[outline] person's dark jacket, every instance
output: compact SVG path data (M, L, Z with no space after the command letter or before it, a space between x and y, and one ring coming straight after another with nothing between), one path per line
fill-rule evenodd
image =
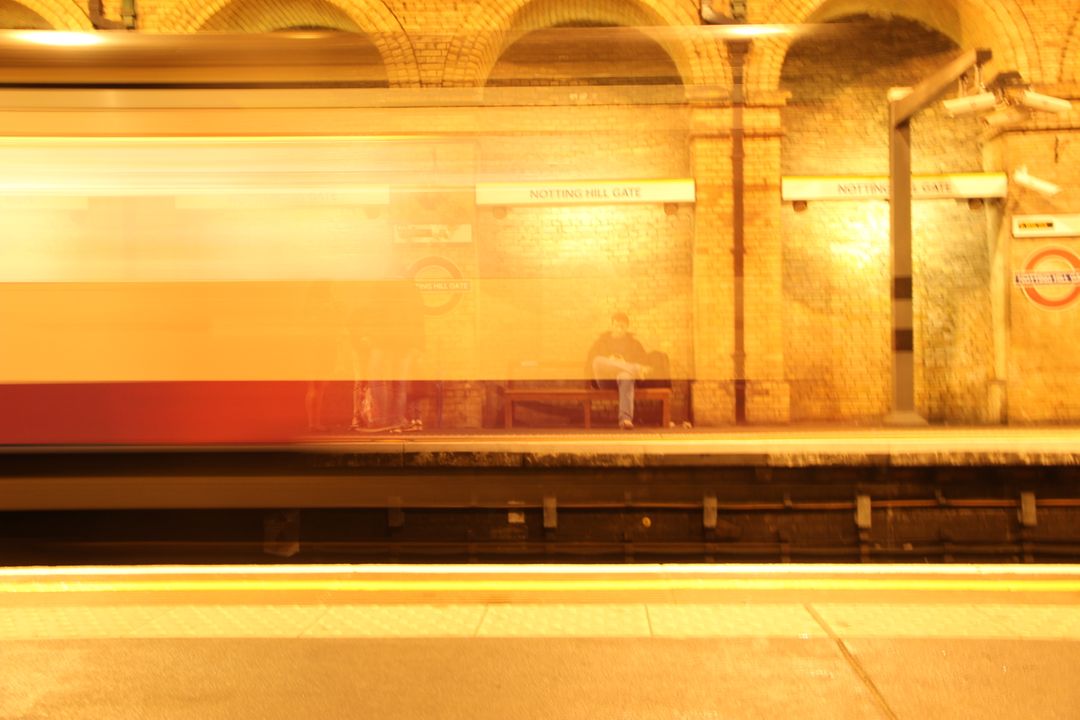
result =
M585 376L591 384L596 385L596 379L593 373L593 362L596 357L601 356L609 357L614 356L631 363L645 364L647 354L642 344L629 332L616 339L609 330L600 335L590 348L587 357Z

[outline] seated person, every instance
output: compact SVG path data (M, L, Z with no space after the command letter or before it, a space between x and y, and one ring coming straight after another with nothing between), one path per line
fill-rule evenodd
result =
M617 387L619 395L619 428L633 430L634 396L635 381L645 378L650 369L645 364L646 353L641 343L628 332L629 320L625 313L617 312L611 318L611 328L597 339L589 350L587 370L598 387Z

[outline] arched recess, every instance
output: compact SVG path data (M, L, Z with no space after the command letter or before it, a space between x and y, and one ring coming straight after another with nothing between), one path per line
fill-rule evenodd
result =
M419 82L419 72L412 43L397 17L379 0L225 0L183 0L175 5L171 13L162 19L160 30L166 32L228 31L241 32L269 32L279 30L314 27L360 33L369 37L380 55L390 86L395 87L417 86Z
M785 376L791 384L791 421L873 421L890 411L892 333L889 212L883 197L852 197L839 200L811 199L806 207L784 202L780 209L783 274ZM793 42L786 56L780 88L789 98L783 110L782 176L886 177L889 172L888 89L931 75L960 51L955 39L914 20L863 16L852 17L861 27L842 44L829 35L808 35ZM992 265L986 205L951 199L914 202L912 213L916 396L921 411L931 421L982 422L994 370ZM948 118L941 103L932 103L912 120L912 166L918 176L982 171L981 124L975 117Z
M674 63L684 84L722 84L727 73L719 44L693 29L680 33L680 28L696 28L700 25L697 2L653 0L629 0L622 2L595 0L512 0L493 11L487 8L476 10L463 27L470 28L496 28L479 32L467 30L454 38L447 54L443 83L453 86L483 86L502 54L524 36L535 31L560 26L617 26L635 28L662 48Z
M886 20L899 16L914 20L936 30L958 44L962 42L962 32L960 18L956 6L948 2L914 3L903 0L832 0L821 5L805 19L809 23L824 23L852 16L863 15Z
M7 29L44 30L93 30L87 14L74 3L61 0L26 0L19 2L12 0L0 0L0 27Z
M0 0L0 28L19 30L49 30L53 27L42 17L25 6L10 0Z
M1018 70L1032 82L1041 81L1041 65L1038 57L1039 47L1025 12L1018 0L793 0L770 5L759 15L751 16L752 22L766 24L797 24L829 21L852 15L862 14L880 18L900 17L916 21L950 38L961 48L985 47L993 51L994 59L989 68L989 75L998 70ZM754 61L750 64L748 82L760 90L774 90L779 87L781 71L788 48L800 35L777 37L755 41Z
M682 85L682 78L677 66L664 49L637 28L622 28L592 24L572 27L561 26L532 32L520 38L503 52L487 77L486 86L577 85Z
M233 0L209 17L200 27L200 31L221 32L235 31L252 32L271 32L302 27L316 27L351 32L360 32L361 28L343 10L324 0L291 0L287 2L266 3L259 0Z

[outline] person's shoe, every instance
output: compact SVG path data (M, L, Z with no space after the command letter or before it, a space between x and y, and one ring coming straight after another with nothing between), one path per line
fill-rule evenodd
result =
M630 430L634 429L634 423L629 419L623 419L619 421L619 428L623 430Z

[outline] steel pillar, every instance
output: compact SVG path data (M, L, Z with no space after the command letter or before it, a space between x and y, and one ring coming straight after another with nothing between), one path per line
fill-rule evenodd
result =
M892 397L890 411L884 422L894 425L919 425L927 422L915 409L915 378L913 319L911 145L911 120L915 113L937 100L961 77L973 67L989 61L993 55L987 48L968 51L911 89L909 93L890 101L890 215L892 339Z

